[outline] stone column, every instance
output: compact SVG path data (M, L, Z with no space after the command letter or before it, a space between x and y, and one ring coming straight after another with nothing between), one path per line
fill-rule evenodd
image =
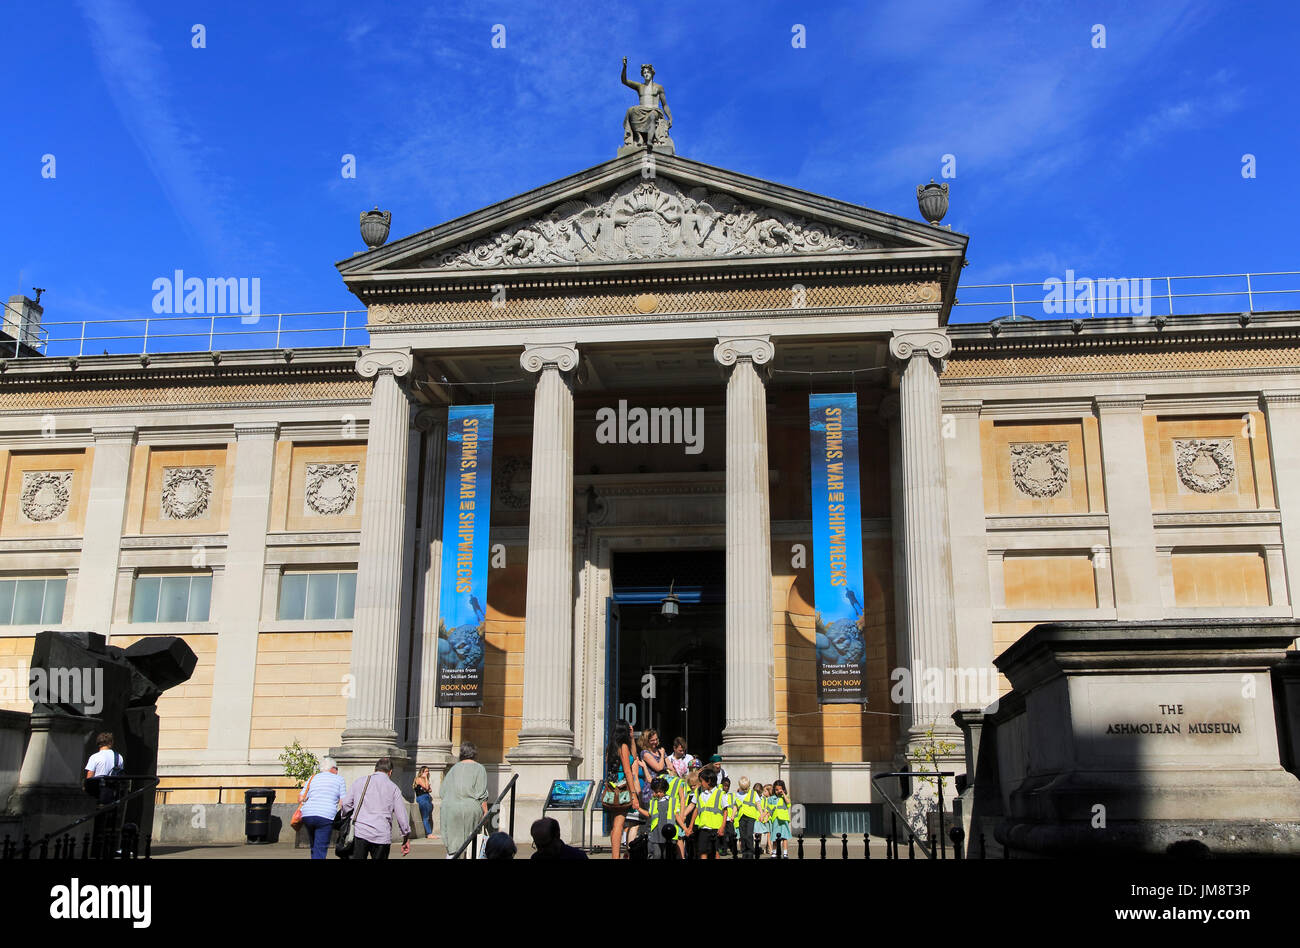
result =
M1162 586L1158 564L1148 474L1145 436L1142 411L1145 395L1096 395L1095 403L1099 424L1106 504L1110 534L1111 562L1117 620L1159 619L1163 614Z
M923 680L914 680L918 663L923 675L933 668L946 681L956 659L951 553L946 475L938 376L944 359L951 351L951 340L940 330L896 333L890 341L890 354L902 363L900 390L900 453L905 532L904 551L908 633L908 657L912 665L912 702L907 743L916 743L931 726L950 741L957 732L951 716L956 707L949 694L927 699Z
M524 370L538 374L534 402L525 620L524 679L521 726L517 745L506 756L520 776L518 788L526 814L540 813L540 803L552 780L570 776L576 753L572 725L573 607L573 395L568 374L578 366L577 344L528 345L520 358Z
M417 414L415 424L424 434L424 474L422 486L422 515L417 575L422 586L417 632L421 636L418 702L417 766L430 766L436 794L437 781L454 760L451 743L451 709L436 707L442 542L442 515L446 437L445 411L423 410Z
M1300 597L1300 391L1264 391L1261 396L1266 417L1269 453L1276 491L1275 502L1280 512L1286 582L1293 616L1300 616L1297 601ZM1280 605L1275 598L1273 605Z
M407 464L410 406L403 380L412 372L413 360L409 349L368 349L356 361L359 375L374 379L369 425L350 671L354 677L341 744L331 752L340 765L340 772L349 780L373 770L375 758L391 755L399 767L407 755L397 745L396 716L399 650L401 643L402 587L403 565L409 544L405 535Z
M93 428L95 444L88 502L85 517L80 562L70 625L79 630L96 632L105 636L110 635L131 462L136 436L135 427Z
M246 765L248 759L261 612L265 546L273 478L278 423L235 424L236 443L225 568L219 577L214 569L214 599L212 617L221 624L213 672L213 697L208 736L209 756L215 761Z
M721 337L714 350L715 361L730 369L726 391L726 601L725 632L726 654L726 722L721 753L729 770L767 781L777 778L784 755L779 744L775 717L773 616L766 401L765 382L759 370L773 360L774 347L767 336L757 337Z

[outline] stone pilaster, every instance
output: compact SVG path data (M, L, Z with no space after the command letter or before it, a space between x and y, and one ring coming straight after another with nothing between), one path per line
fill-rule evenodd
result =
M1297 601L1300 597L1300 391L1264 391L1261 398L1265 412L1270 456L1276 490L1276 504L1280 512L1286 582L1292 616L1300 616ZM1274 604L1280 604L1275 597Z
M992 611L988 563L988 546L985 517L980 421L982 402L978 399L954 399L942 403L943 454L945 459L951 546L956 657L962 667L993 673ZM997 698L997 693L981 694L977 688L954 696L963 708L982 708ZM977 674L976 681L990 680Z
M249 747L262 599L261 595L278 423L235 424L236 447L225 567L218 580L215 569L212 618L222 622L213 673L213 702L207 743L211 759L237 764L247 763Z
M1144 394L1096 396L1095 403L1099 424L1105 494L1110 536L1111 558L1116 614L1119 621L1158 618L1163 615L1162 586L1158 564L1149 484L1143 414Z
M92 429L95 444L88 502L85 515L80 566L77 577L71 620L72 627L109 636L112 620L121 542L124 523L131 461L137 430L130 426Z
M375 759L385 755L403 759L407 755L397 746L396 709L401 628L403 563L409 544L405 535L407 466L411 407L402 379L410 375L414 363L409 349L368 349L356 361L359 375L374 379L369 426L351 658L352 692L348 700L346 726L339 746L331 751L347 779L372 771Z
M415 421L417 428L424 432L424 474L421 486L423 515L420 527L420 543L417 573L422 590L416 629L420 636L419 703L416 764L429 766L438 777L455 761L451 744L451 709L436 707L438 643L442 547L442 515L446 445L446 415L442 410L424 410L417 414Z
M524 370L538 374L534 402L525 620L524 683L521 726L517 745L506 756L520 776L518 787L525 815L540 815L540 803L552 780L570 777L576 755L571 717L573 678L573 437L573 394L569 374L578 366L578 352L575 344L527 346L520 359Z
M765 781L777 778L784 755L779 744L775 716L774 656L768 454L765 380L759 371L773 359L774 348L768 337L721 337L714 350L714 359L729 370L726 395L726 716L721 753L728 768Z
M890 341L890 354L902 363L900 390L900 462L905 531L904 545L908 654L914 676L918 663L923 673L934 668L945 682L956 660L951 550L945 461L938 376L944 359L951 351L951 340L939 330L896 333ZM914 680L908 742L916 743L930 726L947 738L957 733L951 717L955 707L950 695L927 696L922 681Z

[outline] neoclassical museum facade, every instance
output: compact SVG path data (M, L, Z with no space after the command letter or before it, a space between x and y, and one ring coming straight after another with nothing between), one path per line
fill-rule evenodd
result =
M212 799L209 787L287 786L278 757L293 740L360 773L382 752L442 772L462 739L474 740L497 788L517 772L523 802L534 809L552 778L596 775L613 717L721 756L732 776L786 777L798 802L848 810L872 802L871 774L897 769L909 744L955 734L951 713L997 697L992 658L1042 620L1294 615L1300 579L1300 317L1296 313L949 324L968 239L943 227L893 216L665 154L632 152L480 211L354 255L337 265L346 286L368 308L369 347L9 359L0 372L0 664L21 669L39 629L92 630L121 645L152 634L183 635L200 660L193 678L162 698L161 778L172 802ZM859 428L865 703L820 704L816 677L808 396L855 394ZM491 505L481 706L435 707L449 406L492 405ZM2 707L26 710L22 695L7 694Z

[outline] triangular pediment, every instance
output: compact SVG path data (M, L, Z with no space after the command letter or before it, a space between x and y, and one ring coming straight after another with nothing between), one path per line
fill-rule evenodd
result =
M831 257L839 259L964 255L967 237L941 228L734 173L675 156L629 155L433 228L344 260L337 265L348 284L416 276L436 279L488 273L566 271L636 266L669 267Z

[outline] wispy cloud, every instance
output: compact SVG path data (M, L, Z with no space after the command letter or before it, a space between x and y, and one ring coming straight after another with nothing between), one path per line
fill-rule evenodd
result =
M201 139L185 121L170 92L173 87L161 46L150 37L151 23L127 0L79 0L87 22L99 70L121 118L178 218L217 265L239 257L239 242L224 222L229 183L214 171Z

